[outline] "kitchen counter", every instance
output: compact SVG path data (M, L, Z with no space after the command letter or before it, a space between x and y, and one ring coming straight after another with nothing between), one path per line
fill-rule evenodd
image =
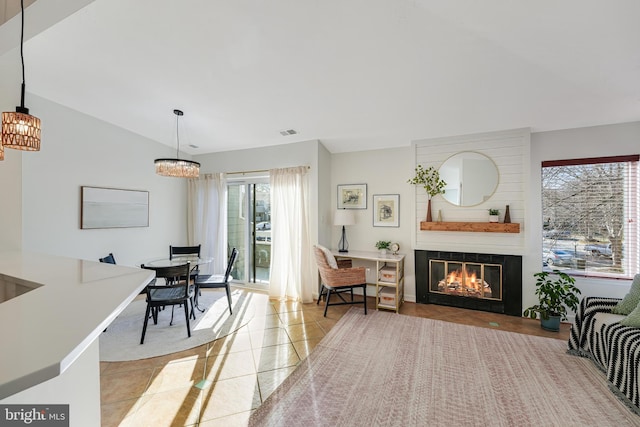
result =
M19 252L0 252L0 400L16 394L61 375L96 341L100 334L146 285L154 276L153 271L96 262L42 254ZM99 361L95 359L96 371Z

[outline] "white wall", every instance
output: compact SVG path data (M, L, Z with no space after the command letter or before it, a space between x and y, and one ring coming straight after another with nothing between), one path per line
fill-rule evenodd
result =
M415 247L419 249L520 255L523 253L526 242L524 230L528 227L528 216L532 214L527 208L527 200L530 136L528 128L504 131L415 141L415 164L412 168L420 164L425 168L432 167L439 169L443 162L453 155L461 152L472 151L484 154L496 164L499 176L497 188L489 199L477 205L468 207L455 206L440 196L433 197L431 202L433 218L442 210L443 221L488 222L488 208L499 209L503 221L506 204L510 206L511 219L513 223L521 223L521 233L442 232L444 231L420 231L420 221L424 221L427 211L428 195L422 186L415 186Z
M41 152L22 153L22 244L23 250L94 260L113 252L119 264L135 266L150 258L168 256L169 244L186 244L186 180L155 175L153 160L158 157L170 157L176 154L171 148L133 133L38 97L30 96L29 109L42 120L42 135ZM149 191L150 211L150 227L138 228L80 230L80 186L95 186ZM6 206L16 215L21 206Z
M354 210L356 217L356 225L346 227L346 232L350 250L376 251L375 244L378 240L387 240L400 243L401 253L406 254L405 269L405 301L415 301L415 269L411 238L413 230L412 214L414 187L406 182L413 175L413 159L411 147L335 154L332 157L331 176L331 200L324 203L331 207L330 224L333 220L333 214L337 207L337 184L367 184L367 210ZM400 194L400 208L399 227L373 227L373 217L372 200L374 194ZM341 227L332 226L332 236L329 247L337 248L341 233ZM367 277L368 283L375 283L375 272Z

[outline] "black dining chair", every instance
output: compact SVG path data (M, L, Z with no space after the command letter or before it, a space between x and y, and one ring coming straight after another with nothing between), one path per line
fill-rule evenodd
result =
M102 258L99 258L99 261L103 263L114 264L116 264L116 261L114 256L113 253L109 253L108 255Z
M164 278L167 284L163 286L153 285L147 285L146 290L147 297L146 299L147 305L141 339L140 344L143 344L150 315L153 319L155 325L157 325L158 319L158 311L165 306L172 306L170 325L172 325L175 305L184 305L185 317L187 329L188 337L191 337L190 324L190 317L196 318L193 311L194 303L193 297L195 288L190 280L180 280L181 277L189 278L190 267L190 263L188 262L179 266L165 267L150 267L141 265L142 268L154 270L156 274L156 278ZM189 311L189 303L191 303L191 315Z
M233 248L230 256L224 276L220 275L200 275L196 277L195 284L196 288L195 295L195 306L201 311L205 311L198 306L198 296L200 292L200 289L207 288L225 288L229 306L230 314L233 314L232 309L232 301L229 281L232 280L231 273L233 265L237 258L238 252L236 248Z
M188 257L190 256L200 258L201 252L201 245L199 244L194 246L174 246L170 245L169 250L170 254L169 255L170 260L181 257ZM196 277L199 272L199 267L197 263L190 272L191 280L195 280Z

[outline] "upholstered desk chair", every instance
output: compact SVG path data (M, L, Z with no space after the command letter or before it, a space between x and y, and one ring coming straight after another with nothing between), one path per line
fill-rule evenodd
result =
M339 268L339 264L331 252L326 248L319 245L314 245L314 253L321 279L322 285L317 304L319 304L321 297L326 294L326 299L324 315L326 317L328 307L334 305L357 304L364 304L364 314L367 315L366 296L366 270L364 267L348 268ZM363 301L358 301L354 300L353 293L354 288L363 288ZM340 298L341 302L330 303L330 298L332 293L336 295ZM345 300L341 294L345 292L350 292L351 296L350 301Z
M189 278L190 264L188 262L182 265L169 267L147 267L143 265L141 267L147 269L154 270L156 274L156 278L165 278L168 284L166 286L148 285L146 288L147 300L146 298L147 306L140 344L143 344L150 314L153 318L154 322L157 326L158 316L158 311L161 307L172 306L172 311L170 325L173 323L174 306L184 304L185 317L187 329L188 337L191 337L190 326L190 317L194 317L193 308L194 285L192 285L190 280L177 280L177 278L184 277ZM189 310L189 303L190 301L192 311L190 316Z

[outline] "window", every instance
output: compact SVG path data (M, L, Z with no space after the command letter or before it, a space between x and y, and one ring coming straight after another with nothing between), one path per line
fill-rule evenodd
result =
M639 155L611 157L552 161L542 162L542 194L543 240L542 262L545 270L562 269L595 275L631 278L639 272L639 176L638 171Z

